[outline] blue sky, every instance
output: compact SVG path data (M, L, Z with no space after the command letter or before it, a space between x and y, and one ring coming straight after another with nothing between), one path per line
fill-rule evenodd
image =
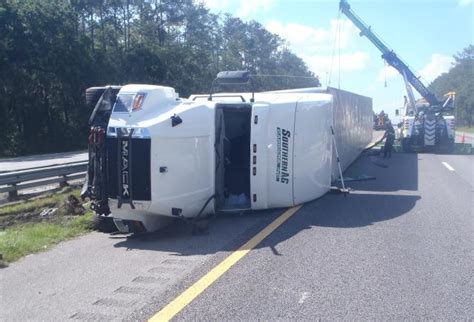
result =
M401 107L405 93L403 81L400 75L394 70L385 66L380 53L367 38L360 38L358 31L344 15L338 16L338 0L301 0L297 1L281 0L202 0L214 13L227 12L240 17L245 20L256 20L273 32L278 34L287 40L289 48L304 60L311 70L320 77L323 85L327 85L330 77L330 85L354 92L372 97L375 111L383 109L393 116L395 109ZM354 12L368 24L380 37L389 46L411 67L415 74L421 76L423 82L427 85L439 75L448 71L454 60L452 56L474 42L474 0L394 0L390 1L374 0L348 0ZM331 55L336 46L335 55Z

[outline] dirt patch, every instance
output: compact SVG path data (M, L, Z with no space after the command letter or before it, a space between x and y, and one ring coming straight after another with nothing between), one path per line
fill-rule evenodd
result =
M55 195L21 202L16 204L0 207L0 230L11 227L27 223L53 222L58 222L62 220L66 217L73 217L82 215L87 211L81 203L77 196L77 191L69 189L71 190Z

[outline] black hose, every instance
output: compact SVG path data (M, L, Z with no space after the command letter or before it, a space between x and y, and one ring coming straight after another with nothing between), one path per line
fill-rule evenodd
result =
M212 196L208 198L208 199L205 203L201 209L198 213L194 220L195 223L200 217L203 212L211 200L215 198L216 195L214 193Z

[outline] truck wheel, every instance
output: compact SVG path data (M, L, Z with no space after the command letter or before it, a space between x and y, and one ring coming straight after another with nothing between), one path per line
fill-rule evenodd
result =
M94 214L93 221L93 225L96 230L100 232L106 233L110 233L118 231L118 230L114 222L112 217L105 216L101 216L96 214Z
M95 107L99 99L102 95L106 89L106 87L89 87L91 88L87 88L85 93L86 95L86 104L89 106Z

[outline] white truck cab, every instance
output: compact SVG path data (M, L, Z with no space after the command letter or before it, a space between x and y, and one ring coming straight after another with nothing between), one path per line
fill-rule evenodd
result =
M331 129L335 129L337 143L344 169L348 166L371 140L371 126L372 112L371 99L339 90L315 88L289 91L252 93L197 95L181 100L171 87L145 85L127 85L120 88L107 123L105 151L107 198L110 214L121 231L157 230L171 218L202 218L220 212L251 210L293 206L319 197L326 193L337 176Z

